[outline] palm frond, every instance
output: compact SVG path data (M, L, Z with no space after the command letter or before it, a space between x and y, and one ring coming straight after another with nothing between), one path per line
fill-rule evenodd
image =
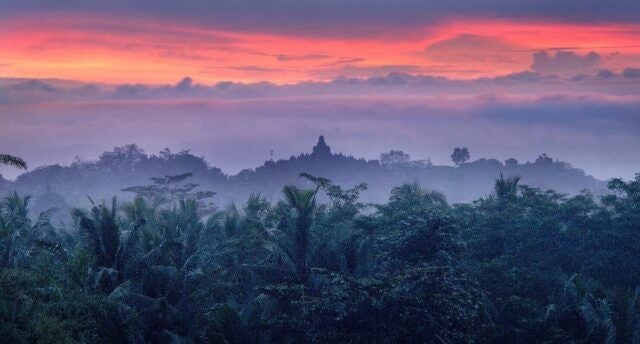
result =
M66 260L68 258L69 254L68 250L64 248L62 244L58 242L54 242L40 239L36 239L34 242L35 245L41 248L57 257L57 258Z
M292 271L296 271L296 265L288 253L283 250L280 246L273 242L265 242L262 246L278 259L283 262L284 262L287 267Z
M7 165L26 170L27 166L26 162L22 159L18 157L7 154L0 154L0 164L2 164Z
M508 178L504 178L502 172L500 172L500 178L495 181L495 193L499 200L506 200L513 199L516 197L518 189L518 184L520 180L520 176L516 176Z

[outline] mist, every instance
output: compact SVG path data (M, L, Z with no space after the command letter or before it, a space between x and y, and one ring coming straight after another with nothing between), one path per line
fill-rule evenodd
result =
M207 92L220 86L207 87L182 83L175 86L138 86L148 94L122 95L117 87L103 86L102 90L76 97L77 88L46 91L47 99L37 92L16 88L25 81L6 84L5 89L14 90L1 106L0 146L28 160L32 168L56 163L69 164L76 159L95 160L100 153L113 147L136 143L151 154L167 147L175 151L189 150L229 174L258 166L271 157L286 158L311 145L319 134L329 136L335 151L372 160L389 149L402 149L416 158L430 158L434 163L449 164L452 147L468 146L475 157L515 158L521 161L534 160L541 152L565 160L603 180L615 177L632 178L640 164L640 102L635 97L622 94L567 93L564 86L550 94L527 92L528 83L517 82L515 86L500 87L515 90L508 94L481 92L482 87L467 83L444 95L429 85L404 95L396 76L394 83L368 91L367 80L355 80L366 85L344 87L331 84L262 87L257 94L253 85L238 85L232 96L211 95ZM21 172L2 167L1 173L7 178L14 178ZM321 96L309 96L309 88L324 90ZM447 86L457 82L445 80L439 82ZM186 94L175 91L182 86Z

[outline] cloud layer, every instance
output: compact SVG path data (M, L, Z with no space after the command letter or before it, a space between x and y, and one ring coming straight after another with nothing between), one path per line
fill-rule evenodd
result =
M583 73L589 73L598 70L602 61L602 57L597 53L591 52L583 56L579 55L572 51L557 51L554 56L545 51L541 51L533 54L533 61L531 69L538 72L547 73L572 74Z
M77 154L86 159L96 158L101 152L114 146L135 142L153 153L167 147L175 150L191 149L227 172L236 172L243 168L256 166L267 159L272 149L280 159L309 150L319 132L324 132L335 151L371 158L388 149L403 149L416 158L432 158L435 163L447 163L452 146L468 146L476 157L516 158L521 161L532 160L541 152L566 160L601 178L620 176L628 178L640 170L640 94L637 70L629 70L619 73L603 71L579 78L546 75L534 72L524 72L501 77L470 80L454 80L438 77L398 74L369 78L342 78L327 82L309 82L290 85L221 83L206 86L188 78L170 85L126 84L114 85L55 80L4 79L0 81L0 146L12 148L35 166L48 163L69 162Z
M188 76L172 84L101 84L53 79L0 78L0 105L52 103L147 100L152 99L186 99L191 100L277 98L286 98L346 96L362 96L370 98L392 96L441 96L455 98L461 96L492 94L503 96L537 96L553 94L594 94L611 97L637 97L640 92L640 69L628 68L618 73L606 69L588 74L578 74L566 73L577 70L565 66L565 59L591 59L575 55L556 55L546 62L545 68L561 75L527 71L500 76L461 80L425 75L415 75L407 73L390 73L384 68L379 70L380 76L360 78L352 77L342 77L326 82L303 82L281 85L268 82L249 83L221 82L209 85L198 83ZM593 69L589 62L583 62L581 70ZM574 61L573 65L580 65Z

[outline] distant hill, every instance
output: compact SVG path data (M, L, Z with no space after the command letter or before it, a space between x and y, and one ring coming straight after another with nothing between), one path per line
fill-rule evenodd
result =
M151 178L193 172L192 182L199 184L200 189L218 192L214 198L216 205L225 206L231 202L242 203L252 193L258 193L271 200L278 200L283 186L289 184L306 184L298 175L303 172L327 178L344 187L350 187L360 183L366 183L369 189L361 194L365 202L382 202L386 200L392 187L404 183L416 182L423 186L444 193L450 203L469 202L491 193L494 181L501 173L505 176L520 176L523 184L544 189L552 189L562 193L575 194L587 189L596 194L606 193L606 183L592 177L564 162L554 160L544 154L533 162L519 163L513 158L503 162L493 159L481 159L454 166L436 166L427 161L411 161L408 156L398 150L383 154L381 160L365 160L339 154L334 154L321 135L312 152L276 161L269 160L257 168L244 170L235 175L226 175L218 168L212 167L201 157L195 156L188 151L174 153L166 149L158 154L147 155L136 144L118 147L101 155L97 161L86 162L78 161L68 166L53 165L39 168L21 175L14 181L8 181L0 178L0 194L6 194L15 190L22 194L28 194L34 197L32 210L37 213L54 205L60 209L60 219L64 220L69 209L75 206L87 206L87 196L97 199L109 199L115 195L120 199L130 199L133 195L121 190L131 186L150 184Z

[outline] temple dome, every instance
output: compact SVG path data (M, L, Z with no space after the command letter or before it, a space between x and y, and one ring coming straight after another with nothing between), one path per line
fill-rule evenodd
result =
M323 135L320 135L317 143L313 148L313 155L322 156L327 156L331 155L331 151L329 146L326 143Z

